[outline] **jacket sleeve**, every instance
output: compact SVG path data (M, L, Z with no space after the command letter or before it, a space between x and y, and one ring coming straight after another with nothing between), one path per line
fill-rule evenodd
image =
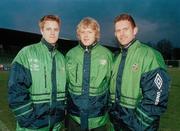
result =
M142 101L141 101L136 109L135 115L137 119L138 122L146 128L149 129L154 128L152 127L156 124L155 123L159 122L160 116L163 112L164 113L167 107L168 98L170 82L170 79L168 75L164 69L160 68L158 68L143 75L141 80L142 96L143 96Z
M150 130L157 129L159 125L160 116L164 113L167 107L169 90L170 84L170 78L167 72L166 73L166 69L164 61L160 53L156 51L154 51L154 55L151 55L154 57L148 57L145 62L150 64L147 64L144 69L146 70L145 73L142 74L140 81L140 85L142 93L142 98L140 102L138 104L135 111L134 115L135 121L134 126L138 127L139 124L140 129L146 129ZM149 59L150 61L150 62L148 61Z
M31 86L32 82L30 70L25 67L22 63L23 63L22 61L20 62L14 61L12 65L8 83L8 99L9 105L15 115L16 118L18 122L21 127L27 127L32 123L35 118L35 115L33 111L33 105L31 101L30 95L28 88Z
M138 131L142 131L147 130L151 131L153 130L157 130L159 126L160 115L165 112L166 108L167 108L168 96L170 80L169 77L164 69L162 69L158 68L158 69L151 71L143 75L141 80L142 96L143 97L141 101L138 104L138 105L135 110L131 110L123 107L121 107L121 114L127 114L125 119L124 117L122 118L124 123L127 125L128 129Z
M170 79L165 69L165 65L163 60L161 56L159 55L147 55L151 57L148 57L148 59L146 55L145 60L142 65L143 65L142 72L140 80L140 89L139 89L141 94L136 107L134 108L129 108L122 106L112 106L112 111L110 110L111 115L114 120L118 122L117 126L126 130L140 131L149 130L149 131L156 130L158 129L160 117L165 111L167 107L168 98L170 82Z

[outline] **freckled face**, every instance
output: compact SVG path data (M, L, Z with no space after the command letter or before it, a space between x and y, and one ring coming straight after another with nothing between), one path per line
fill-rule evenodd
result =
M92 28L88 27L82 27L79 32L78 34L79 38L83 45L87 46L92 45L95 41L96 38L95 37L96 33L95 32Z

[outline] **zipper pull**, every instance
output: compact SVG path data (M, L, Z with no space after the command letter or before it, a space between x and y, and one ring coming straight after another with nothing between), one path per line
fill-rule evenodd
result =
M89 52L89 50L87 46L85 49L85 52Z

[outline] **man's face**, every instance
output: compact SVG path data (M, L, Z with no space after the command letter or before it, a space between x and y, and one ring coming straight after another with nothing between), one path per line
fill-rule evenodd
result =
M60 30L60 28L57 22L56 21L52 21L48 20L50 21L45 21L44 26L45 27L41 29L41 33L44 39L51 44L54 45L58 39Z
M80 40L81 41L83 45L88 46L94 43L95 41L95 35L96 35L94 30L92 28L88 27L82 27L80 30L78 35Z
M122 44L120 45L126 45L130 43L128 42L130 42L134 39L136 34L137 34L137 27L133 28L130 22L126 20L120 20L122 21L118 21L115 25L115 35L120 43Z

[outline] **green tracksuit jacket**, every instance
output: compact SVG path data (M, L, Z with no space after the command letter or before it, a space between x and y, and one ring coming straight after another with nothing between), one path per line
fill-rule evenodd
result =
M92 45L88 47L87 48L80 44L79 44L68 52L66 56L66 61L68 84L68 102L67 100L68 108L68 113L72 116L73 120L74 120L80 124L82 129L86 129L88 128L90 129L98 127L105 125L108 120L107 110L107 106L109 90L109 85L111 73L112 63L112 53L107 49L99 44Z
M114 124L116 129L132 130L136 131L151 130L157 130L158 128L160 116L167 108L167 104L169 88L169 78L167 74L165 64L163 59L159 52L141 43L136 39L135 42L131 44L129 48L125 49L122 49L122 51L116 59L114 65L113 70L110 87L111 101L111 108L110 112L111 119ZM123 60L122 54L124 55L126 52L126 56L124 68L119 66ZM120 79L118 75L122 71L122 76ZM123 54L123 50L125 53Z
M39 43L28 46L22 49L17 55L13 61L10 75L8 85L9 88L8 93L8 98L10 107L14 113L17 121L17 130L34 130L38 131L43 130L48 130L46 131L52 130L59 129L61 125L64 118L65 98L65 88L66 80L65 63L63 55L55 48L48 43L43 39Z

